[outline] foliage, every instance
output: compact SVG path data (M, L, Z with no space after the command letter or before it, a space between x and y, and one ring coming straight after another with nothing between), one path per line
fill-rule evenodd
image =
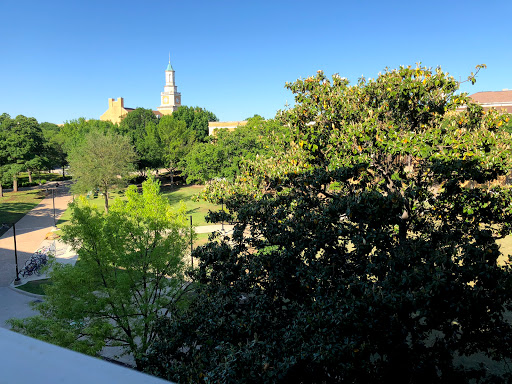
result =
M19 173L25 170L29 171L29 177L32 170L41 169L47 161L42 131L36 119L18 115L15 119L11 119L8 114L2 114L0 129L0 168L1 166L0 176L4 179L8 177L12 178L14 191L18 190L17 180Z
M215 136L211 138L209 143L203 143L195 146L190 152L185 160L186 164L185 171L187 175L187 182L196 182L205 183L213 179L227 179L228 183L241 173L245 162L251 162L261 155L269 157L277 151L281 152L283 148L283 140L286 136L288 129L283 127L273 120L266 121L257 116L248 120L247 125L238 127L234 131L223 129L217 130Z
M57 166L61 167L63 171L63 176L65 175L64 168L67 164L67 153L64 148L65 144L65 140L64 136L60 133L61 129L58 125L50 123L45 122L40 124L41 129L45 140L45 151L47 154L47 161L45 165L50 169L52 169Z
M129 142L128 138L114 134L104 134L96 132L91 132L85 136L84 141L70 152L69 157L69 162L72 175L76 182L72 187L73 191L80 193L98 189L103 193L105 201L105 210L108 211L108 194L110 189L114 186L122 184L132 169L136 156Z
M197 107L180 106L177 110L173 112L172 116L176 119L185 122L188 129L191 129L195 134L196 140L204 142L207 138L209 133L208 130L208 122L213 121L219 121L215 114L205 109L195 106Z
M286 86L295 93L296 107L281 113L279 119L295 133L290 145L303 161L298 168L292 155L255 183L240 174L232 195L224 197L228 213L212 213L211 220L228 219L238 222L231 238L220 237L194 252L201 263L195 275L198 286L196 299L188 311L176 319L162 319L159 338L146 362L148 371L181 382L312 382L389 382L402 383L505 382L511 378L510 371L497 376L487 370L462 366L460 356L480 355L502 364L505 370L512 358L512 327L505 315L511 308L510 266L496 263L501 251L495 241L512 232L512 194L508 187L491 186L497 177L510 171L511 134L500 129L499 116L484 113L463 94L457 94L458 82L441 70L418 66L385 71L374 80L360 79L356 86L336 75L330 81L321 73ZM455 112L460 105L468 106L465 111ZM465 187L471 181L475 188Z
M67 154L82 144L88 134L95 132L103 134L106 134L115 132L115 127L113 123L109 121L104 121L92 119L87 121L85 118L80 118L69 121L66 121L63 126L59 129L58 133L55 133L57 142L62 143L62 147Z
M135 110L131 111L124 117L119 126L119 133L129 138L130 142L135 149L138 157L137 167L139 171L143 171L147 168L158 166L159 164L155 164L154 154L150 151L150 156L146 156L146 152L151 143L147 143L149 125L154 125L158 124L158 119L151 109L137 108Z
M158 133L161 141L163 164L170 172L173 179L174 174L181 166L185 157L193 147L196 138L195 131L187 126L185 122L176 118L174 115L163 116L160 121L158 127Z
M145 354L155 335L156 315L174 316L180 309L185 291L183 281L184 262L183 257L188 244L187 223L183 210L173 210L165 198L159 194L159 184L150 178L143 183L142 195L138 193L136 186L130 186L126 193L127 201L116 200L107 214L92 208L85 199L72 205L72 224L63 228L63 240L72 245L79 255L79 262L74 266L54 263L51 278L52 284L45 287L46 296L44 302L36 305L42 315L28 319L10 321L15 330L43 340L82 352L95 355L106 345L118 345L133 355L139 368L141 356Z

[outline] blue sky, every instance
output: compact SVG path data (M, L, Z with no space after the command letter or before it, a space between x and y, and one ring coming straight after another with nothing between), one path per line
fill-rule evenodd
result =
M159 105L169 51L183 105L203 107L215 113L220 120L240 120L258 113L269 119L288 102L293 103L293 95L283 87L285 82L312 75L321 69L328 75L338 73L355 83L360 76L374 77L386 67L394 68L419 62L432 67L440 66L458 79L465 79L478 63L488 64L473 87L465 83L461 89L471 93L488 90L512 89L512 35L510 27L512 6L511 0L466 1L452 0L422 2L398 1L258 0L221 1L209 0L123 1L89 0L44 1L0 0L0 113L6 112L13 117L20 114L55 123L80 118L99 118L108 108L107 98L123 97L127 107L155 108Z

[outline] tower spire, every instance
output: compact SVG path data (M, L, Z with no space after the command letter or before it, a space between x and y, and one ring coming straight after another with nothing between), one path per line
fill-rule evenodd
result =
M165 71L165 81L164 92L161 93L161 105L156 109L166 115L170 114L178 109L181 105L181 94L177 91L177 87L175 83L175 72L171 65L170 58L170 50L169 53L169 60L168 65Z
M174 71L171 64L170 59L170 51L169 54L169 61L166 71Z

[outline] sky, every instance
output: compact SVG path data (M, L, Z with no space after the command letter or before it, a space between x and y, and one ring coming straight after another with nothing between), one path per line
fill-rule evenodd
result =
M198 106L213 112L222 121L242 120L257 114L270 118L293 103L293 94L285 88L285 83L313 75L320 69L330 76L336 73L354 83L361 77L374 78L387 67L391 69L420 62L427 67L440 67L458 79L465 80L478 64L486 64L487 68L479 73L476 84L463 83L460 90L471 93L512 89L512 63L511 0L376 1L284 0L218 0L161 0L131 1L84 0L48 1L0 0L0 114L33 116L40 122L62 123L79 118L98 119L108 108L108 98L124 97L126 107L158 108L165 81L164 73L170 56L183 105Z

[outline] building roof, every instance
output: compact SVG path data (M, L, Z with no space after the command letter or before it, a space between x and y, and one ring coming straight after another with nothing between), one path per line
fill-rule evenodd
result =
M233 130L240 126L245 126L247 123L247 121L229 121L225 122L208 122L209 131L209 135L213 134L215 129L224 129Z
M169 63L167 67L166 71L174 71L170 62Z
M504 110L509 113L512 113L512 90L504 90L500 91L494 91L478 92L469 96L477 103L478 103L484 107L484 109L494 108L498 110Z

